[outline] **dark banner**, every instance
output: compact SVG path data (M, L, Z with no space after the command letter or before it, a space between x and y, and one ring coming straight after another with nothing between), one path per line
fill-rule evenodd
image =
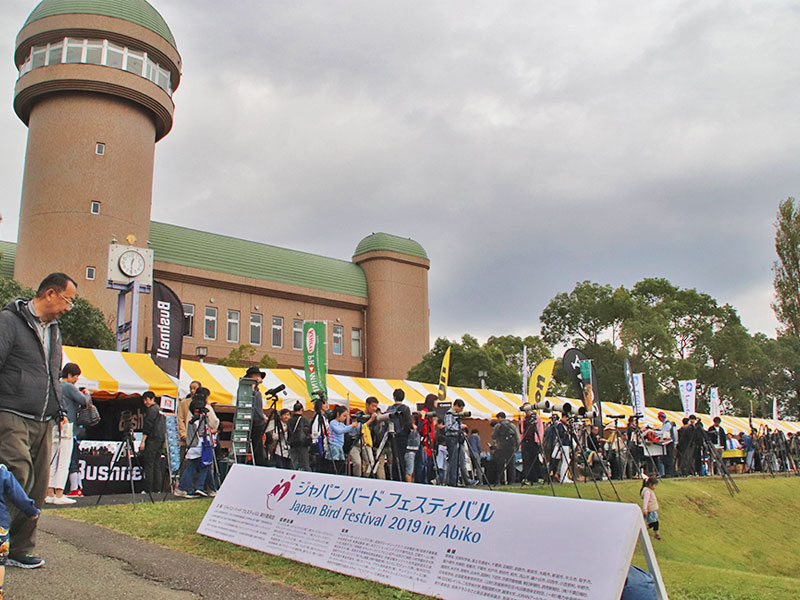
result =
M181 301L171 289L159 281L153 281L153 337L151 355L154 361L164 372L177 378L180 377L180 363L181 359L183 335L184 315Z

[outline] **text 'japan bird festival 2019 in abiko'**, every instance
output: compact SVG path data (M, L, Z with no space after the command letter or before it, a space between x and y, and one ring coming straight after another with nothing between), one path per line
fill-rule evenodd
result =
M465 598L528 599L537 600L598 598L619 598L642 524L641 510L633 504L589 501L344 477L317 473L267 469L238 464L231 469L198 530L201 534L344 573L447 599ZM609 552L595 552L610 539L619 540Z

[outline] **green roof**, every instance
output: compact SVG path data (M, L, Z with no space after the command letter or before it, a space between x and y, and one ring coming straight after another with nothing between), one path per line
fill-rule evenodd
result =
M156 260L168 263L303 287L367 298L367 284L365 275L361 267L351 262L307 253L163 223L151 222L150 241Z
M4 241L0 241L0 277L11 279L13 278L14 267L16 252L16 243Z
M417 242L409 238L405 238L386 233L374 233L361 240L355 251L354 256L373 251L389 251L421 258L428 259L428 255L422 246Z
M145 0L43 0L34 9L26 21L25 25L42 18L58 15L69 14L91 14L117 18L131 22L153 31L169 42L173 47L177 48L174 38L168 26L161 15Z

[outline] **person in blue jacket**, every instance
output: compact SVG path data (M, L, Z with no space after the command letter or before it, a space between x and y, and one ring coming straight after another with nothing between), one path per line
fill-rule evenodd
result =
M9 501L23 513L32 519L37 519L41 510L35 506L34 500L29 497L13 475L4 465L0 463L0 600L3 598L3 587L5 568L6 563L25 567L25 564L17 564L12 560L8 560L9 546L9 531L11 520L7 505Z

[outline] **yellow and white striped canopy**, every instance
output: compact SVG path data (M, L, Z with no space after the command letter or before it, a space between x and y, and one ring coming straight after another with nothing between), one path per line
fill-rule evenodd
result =
M149 389L157 395L186 396L191 381L198 380L211 391L211 400L222 405L232 405L240 379L247 369L183 360L180 379L176 381L161 371L147 354L126 353L71 347L63 347L64 362L75 362L83 369L78 385L101 391L99 396L138 395ZM328 374L327 382L330 402L358 409L363 409L366 397L375 396L383 408L393 403L392 390L399 388L405 391L405 402L413 411L427 394L437 394L438 387L434 384L395 379L380 379ZM447 390L447 400L462 399L475 418L490 419L501 411L510 417L519 417L522 395L494 390L452 387ZM261 369L267 373L262 386L262 392L282 384L287 387L279 396L278 408L291 408L298 400L308 409L313 408L306 387L304 371L300 369ZM757 429L765 425L773 429L777 427L785 432L800 432L800 423L791 421L777 421L753 418L753 424ZM608 402L603 402L603 412L606 422L611 422L607 415L624 415L626 419L634 413L631 406ZM723 427L729 432L750 431L748 418L721 416ZM648 407L645 412L645 422L654 427L661 427L656 415L660 409ZM664 411L673 422L680 424L683 414L675 411ZM711 416L697 413L707 428L712 424Z

